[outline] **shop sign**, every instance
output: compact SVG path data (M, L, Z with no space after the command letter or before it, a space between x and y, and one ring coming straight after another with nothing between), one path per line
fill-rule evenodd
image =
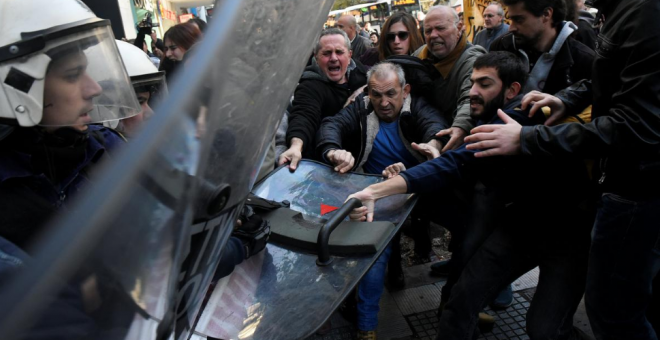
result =
M412 5L416 5L418 4L418 0L395 0L391 3L393 7L398 6Z

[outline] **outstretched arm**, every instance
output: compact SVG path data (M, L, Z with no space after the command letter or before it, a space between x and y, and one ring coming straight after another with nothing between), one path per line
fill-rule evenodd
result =
M386 181L371 185L359 192L350 195L347 199L354 198L360 199L363 205L362 207L354 209L349 216L351 220L372 222L374 215L374 206L376 200L396 194L403 194L407 192L407 182L400 176L396 176Z

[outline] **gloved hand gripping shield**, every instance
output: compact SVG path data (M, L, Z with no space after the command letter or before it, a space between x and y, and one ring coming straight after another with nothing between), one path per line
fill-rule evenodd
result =
M111 121L131 117L140 112L140 106L132 90L131 82L126 73L108 21L93 18L66 25L62 25L36 32L21 32L22 40L0 47L0 76L2 89L0 96L0 117L5 123L23 126L74 126Z

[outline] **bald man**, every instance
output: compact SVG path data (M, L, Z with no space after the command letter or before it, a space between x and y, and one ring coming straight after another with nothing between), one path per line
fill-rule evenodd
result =
M360 60L361 56L366 52L369 47L371 47L371 41L367 38L363 37L358 34L358 27L357 22L354 16L350 15L342 15L337 23L337 27L345 32L348 36L351 42L352 59L356 60Z

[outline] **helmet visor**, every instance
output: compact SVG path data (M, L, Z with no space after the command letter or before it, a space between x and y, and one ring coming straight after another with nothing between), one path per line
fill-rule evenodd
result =
M116 46L112 33L108 25L73 33L57 39L48 44L46 53L51 59L46 75L44 87L43 116L39 125L46 126L76 126L99 123L131 117L140 112L140 107Z

